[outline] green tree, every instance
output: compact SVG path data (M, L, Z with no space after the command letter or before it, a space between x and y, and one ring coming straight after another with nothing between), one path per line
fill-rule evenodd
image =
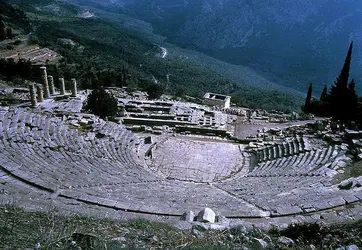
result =
M116 115L118 111L118 103L115 97L105 91L103 87L99 87L95 89L92 92L87 98L84 108L85 111L89 111L94 114L102 118L103 118Z
M311 109L312 92L313 85L311 84L313 83L310 83L308 90L307 96L305 102L303 109L303 112L306 113L311 113L312 110Z

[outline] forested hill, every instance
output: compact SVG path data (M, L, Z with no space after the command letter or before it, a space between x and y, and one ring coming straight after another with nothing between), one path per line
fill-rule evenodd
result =
M190 48L197 49L227 62L251 67L273 82L300 90L305 90L310 82L314 82L315 90L320 94L325 84L332 85L342 65L349 42L354 41L354 55L351 67L351 75L355 78L358 92L362 93L362 64L362 25L362 2L358 0L346 0L342 1L328 0L260 0L256 1L242 0L199 0L195 1L173 0L108 0L103 2L103 6L117 6L118 10L129 14L152 23L159 34L167 37L169 41ZM93 2L95 0L68 0L72 1Z
M85 8L60 1L42 0L15 0L9 2L16 5L15 9L23 9L32 31L28 42L36 43L54 50L63 57L62 61L48 65L51 74L68 78L77 77L82 87L89 88L96 85L113 86L127 86L133 89L144 88L156 79L159 84L163 85L168 93L178 95L186 94L200 97L207 91L217 92L234 96L234 102L256 108L287 110L298 110L303 99L299 96L288 92L277 91L278 86L245 67L235 67L193 51L181 49L171 44L157 44L159 37L153 35L152 30L147 24L131 17L124 15L119 16L115 14L106 16L104 10ZM130 23L151 29L143 32L136 31L130 27ZM167 48L168 54L166 58L160 57L161 51L160 45ZM13 25L5 12L1 14L9 25ZM90 18L85 18L82 14L86 12L91 12ZM1 50L7 50L3 46Z

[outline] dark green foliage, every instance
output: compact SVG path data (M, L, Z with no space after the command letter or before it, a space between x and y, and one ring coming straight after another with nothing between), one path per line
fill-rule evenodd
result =
M103 87L97 87L99 88L94 89L90 95L89 93L89 95L84 106L84 110L89 111L94 114L99 116L99 117L103 118L116 115L118 111L117 102L116 98L111 95L105 91Z
M6 39L6 30L5 25L3 21L0 21L0 39L1 41Z
M244 101L244 97L239 93L235 94L234 94L230 97L232 97L232 102L236 104L237 106L241 107L245 105Z
M352 121L358 121L362 122L362 110L358 110L358 97L356 93L354 79L348 84L349 73L352 56L353 42L351 42L349 48L343 67L340 74L331 89L330 93L327 95L327 87L324 88L319 100L312 100L309 105L310 113L325 117L330 116L336 121L338 121L342 124L347 125ZM308 95L309 97L309 90ZM307 105L307 99L306 102Z
M81 88L94 88L98 86L111 86L126 87L130 90L145 89L153 76L161 81L165 81L168 74L170 78L163 92L180 96L188 95L201 98L205 92L214 92L222 94L236 95L244 100L238 103L252 108L275 109L285 111L295 110L303 102L302 97L279 91L273 91L254 87L254 82L235 82L227 77L235 78L216 70L217 64L211 66L207 60L190 58L186 60L180 60L179 56L171 56L180 48L174 48L170 45L170 52L168 57L163 59L155 56L159 48L153 42L131 31L116 25L116 23L109 23L100 19L78 19L71 15L66 17L55 16L30 8L33 3L41 8L43 0L29 1L22 1L28 12L32 13L30 22L35 28L27 43L40 45L54 50L64 57L57 66L47 65L49 74L56 77L61 76L67 79L77 78ZM63 38L72 40L76 44L74 45L61 42ZM23 16L23 12L19 12L20 19L27 20L26 16ZM55 5L60 2L52 1ZM33 76L38 74L34 71ZM10 13L13 10L6 10Z
M321 102L325 102L327 97L327 86L326 84L321 94L320 99Z
M286 229L280 232L281 235L292 239L307 242L312 242L312 240L321 241L325 236L326 232L323 227L319 224L316 223L312 224L306 223L304 224L293 224L289 225Z
M23 10L13 5L6 2L2 2L0 5L0 14L2 15L2 19L0 20L4 20L7 25L8 28L16 28L16 30L21 31L24 33L29 33L31 30L31 26L28 18ZM6 29L5 31L5 36L6 34Z
M7 28L6 31L6 37L9 39L13 39L13 33L11 28Z
M356 93L355 86L355 82L353 78L352 80L348 85L348 89L346 99L346 106L347 118L350 120L354 120L355 118L356 110L357 112L358 97Z
M306 112L307 114L311 112L311 104L312 94L312 90L313 86L311 82L308 89L308 91L304 106L303 110L305 114Z
M45 21L37 23L38 27L35 33L41 45L49 47L60 53L64 58L59 67L59 73L66 78L76 77L81 84L81 88L89 88L93 82L97 85L126 87L130 90L144 89L153 76L157 79L166 80L166 74L171 73L170 81L164 92L170 94L175 94L175 90L182 89L181 95L188 95L202 98L205 92L214 92L222 94L236 94L240 92L248 107L269 109L288 110L295 110L300 104L303 98L278 91L269 91L248 86L244 83L240 84L234 82L210 68L207 64L192 60L182 60L178 58L157 58L151 51L155 50L155 44L127 30L121 29L99 19L95 20L89 19L85 20L71 19L63 22ZM69 47L58 41L62 38L70 38L80 46ZM89 76L90 68L93 73L93 81ZM84 50L78 47L84 45Z
M18 76L26 78L30 78L32 77L32 73L33 67L30 61L30 60L21 59L16 62L13 58L5 59L1 58L3 59L0 59L0 74L5 76L10 80L14 76Z
M35 35L30 35L29 39L28 40L28 44L30 45L39 44L39 38Z
M164 87L160 84L155 83L151 83L146 87L146 91L148 95L149 100L150 99L157 99L161 97L161 96L164 92Z
M173 90L173 95L177 97L183 98L187 92L187 91L186 87L182 86L176 86Z
M269 110L277 110L285 112L295 111L294 107L300 106L302 102L302 97L296 96L286 92L278 91L268 91L257 89L250 87L237 87L235 91L231 94L232 98L231 101L241 104L243 106L251 108L259 108ZM234 95L237 99L233 99Z
M314 223L294 224L289 225L285 230L281 230L278 234L293 239L300 247L299 249L305 249L310 248L309 246L310 244L314 245L317 249L336 249L342 246L346 246L354 244L360 246L361 242L362 230L362 221L356 221L352 223L330 225Z
M330 92L328 99L330 106L331 110L332 118L341 122L344 123L349 120L353 119L352 115L353 117L355 107L353 107L354 103L355 102L347 100L352 96L355 95L354 82L352 84L352 88L348 89L348 82L350 66L352 56L353 42L351 42L349 48L342 70Z

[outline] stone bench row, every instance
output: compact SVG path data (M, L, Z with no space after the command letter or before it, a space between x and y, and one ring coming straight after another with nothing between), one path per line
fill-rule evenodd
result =
M14 171L26 173L32 172L40 180L42 176L49 181L49 185L57 183L57 186L79 186L100 184L104 184L112 182L119 183L127 181L140 181L144 180L147 173L141 169L136 167L128 167L115 162L110 161L106 159L90 157L85 156L68 152L61 149L55 151L48 148L35 148L31 145L21 143L12 143L12 147L7 150L3 150L0 154L3 158L8 160L2 165L10 171Z
M35 127L35 130L44 130L44 136L48 137L53 134L60 131L59 128L62 123L59 119L55 118L49 118L43 115L30 113L25 114L20 111L21 116L17 113L11 114L13 113L9 112L8 116L11 116L1 122L6 124L2 126L6 134L10 136L6 137L8 138L17 134L10 133L17 130L20 125L22 125L22 127L29 126L32 128ZM127 139L135 141L133 134L125 129L124 127L114 123L109 123L108 128L107 128L103 128L102 132L103 132L108 136L112 135L115 140L122 140L123 145L129 144L129 142L125 141ZM124 136L124 132L128 133L127 136ZM17 119L21 117L25 119ZM109 129L110 131L106 130ZM9 121L12 120L12 122Z
M261 177L255 176L257 177L245 177L241 178L236 181L231 180L220 184L223 188L227 190L236 195L248 195L253 196L265 193L272 194L277 194L290 191L296 189L303 187L312 187L323 186L323 182L324 183L328 182L328 178L324 176L277 176Z
M2 141L2 156L7 160L4 166L10 170L17 171L18 174L25 174L31 167L32 178L36 179L40 181L39 185L44 184L42 179L49 180L47 185L52 186L56 184L56 186L76 186L93 185L112 182L116 183L120 183L124 181L143 181L145 177L150 178L149 173L135 161L136 157L133 152L133 148L135 140L132 134L127 131L119 129L119 139L127 138L126 141L118 141L107 138L103 139L93 138L95 140L85 141L83 136L79 135L77 130L71 129L60 121L55 118L55 123L52 119L42 115L24 115L21 111L15 112L2 113L0 124L2 133L8 133L8 138ZM95 180L91 182L87 175Z
M79 186L100 184L104 184L112 182L121 183L127 181L143 181L148 174L140 168L134 167L128 167L115 162L110 161L106 159L90 157L86 157L59 149L59 151L49 150L49 148L38 148L34 151L32 145L13 143L11 151L2 151L0 155L8 161L3 166L10 171L14 170L25 173L31 172L40 179L42 176L52 184L56 182L58 186L67 186L69 185L61 182L71 183L71 186ZM88 175L91 179L91 182L87 177ZM117 176L121 176L118 180Z
M341 200L340 197L348 196L348 194L344 194L336 193L332 190L325 188L326 179L324 176L294 177L289 177L279 176L266 178L261 177L245 178L241 178L239 182L232 183L232 182L220 184L220 187L236 197L241 198L250 203L264 210L269 211L275 214L282 215L298 213L304 212L303 207L315 207L316 210L323 209L319 204L323 203L332 208L335 204L331 204L331 201L336 200Z
M266 193L255 196L253 202L254 202L264 209L272 211L271 215L286 215L313 212L332 208L345 205L349 203L355 202L361 200L361 199L353 195L354 194L349 192L338 190L336 190L322 186L310 188L303 188L297 189L291 192L287 195L274 195L273 199L269 199L270 194Z
M279 143L259 149L250 151L253 152L256 156L259 162L263 162L273 160L280 158L297 154L303 153L305 150L303 139L304 138L297 136L299 137L294 138L290 141L282 142L284 143Z
M323 168L326 172L326 170L323 166L332 161L338 155L338 150L336 147L330 146L331 147L309 151L297 155L280 158L276 160L266 161L268 162L259 163L247 176L255 176L284 175L306 175L323 174ZM317 173L316 170L320 170Z

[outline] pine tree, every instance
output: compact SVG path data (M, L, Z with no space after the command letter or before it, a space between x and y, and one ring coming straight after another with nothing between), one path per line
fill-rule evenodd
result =
M311 82L308 89L308 91L307 96L305 101L304 110L303 108L304 113L311 113L311 105L312 93L312 89L313 87Z
M340 123L345 123L349 118L349 114L348 109L352 107L348 103L349 93L348 86L348 82L350 66L352 56L353 42L351 42L349 48L342 70L330 92L329 99L328 101L330 105L331 110L330 111L333 119L342 122Z

